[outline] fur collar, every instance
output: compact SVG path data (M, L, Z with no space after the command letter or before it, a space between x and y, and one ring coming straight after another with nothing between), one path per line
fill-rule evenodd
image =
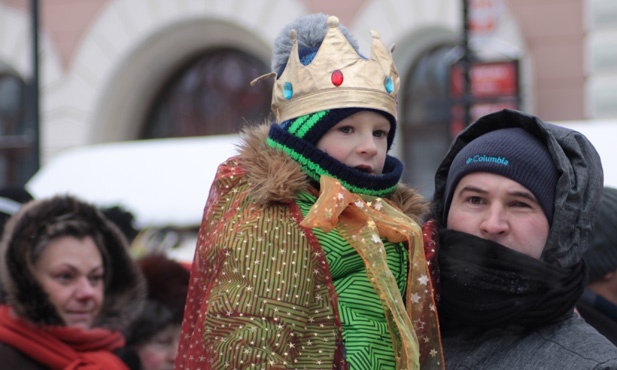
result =
M240 146L239 158L246 170L249 181L253 184L251 197L259 204L265 205L275 203L291 203L297 193L309 190L314 184L311 180L301 169L300 165L283 152L275 149L266 144L270 123L259 124L245 128L241 135L242 139ZM407 215L419 223L428 212L428 203L419 193L400 183L397 188L388 198Z

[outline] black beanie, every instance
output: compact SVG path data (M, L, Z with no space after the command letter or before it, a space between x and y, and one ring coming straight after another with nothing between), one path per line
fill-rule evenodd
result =
M617 188L605 187L600 207L597 214L593 230L590 249L584 254L583 259L587 262L589 273L589 282L593 282L600 279L606 274L617 269Z
M476 172L488 172L504 176L522 185L534 194L543 210L550 225L552 221L556 186L558 178L558 172L546 145L541 142L533 135L521 128L507 128L489 132L473 140L459 151L450 166L445 189L444 218L447 222L448 212L455 187L465 175Z

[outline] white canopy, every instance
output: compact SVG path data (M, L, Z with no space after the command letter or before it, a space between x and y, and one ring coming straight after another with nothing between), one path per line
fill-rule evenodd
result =
M201 220L204 206L218 165L226 159L236 154L236 144L240 141L237 135L166 139L158 139L101 144L68 150L55 156L34 175L25 186L35 198L47 197L57 194L71 194L100 206L110 206L119 205L134 213L138 227L151 226L198 226Z

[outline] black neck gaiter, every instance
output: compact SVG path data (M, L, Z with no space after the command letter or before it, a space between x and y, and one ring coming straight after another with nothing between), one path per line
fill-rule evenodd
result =
M568 269L553 266L534 258L512 250L500 244L465 233L441 229L440 236L439 262L441 281L440 321L443 327L454 326L468 326L490 328L512 325L533 326L557 322L569 315L583 292L586 280L586 265L581 261Z

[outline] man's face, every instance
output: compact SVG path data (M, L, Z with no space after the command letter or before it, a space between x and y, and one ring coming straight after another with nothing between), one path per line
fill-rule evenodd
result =
M504 176L483 172L476 172L464 176L457 185L454 191L447 221L447 228L454 230L464 232L499 243L509 248L538 259L540 258L548 237L549 225L546 215L533 193L520 184Z

